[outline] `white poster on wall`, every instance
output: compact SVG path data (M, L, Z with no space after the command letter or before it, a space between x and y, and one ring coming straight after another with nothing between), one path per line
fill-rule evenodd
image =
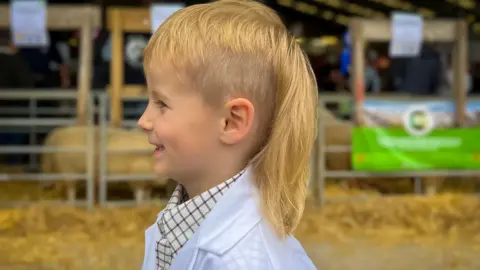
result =
M420 15L416 14L405 13L399 12L394 12L392 16L392 20L391 27L392 37L389 50L391 57L413 57L419 55L422 46L423 36L423 19Z
M23 0L12 0L10 7L10 17L11 19L10 24L13 43L18 47L32 47L49 46L49 39L47 27L47 4L45 0L37 0L33 1Z
M152 33L154 33L163 22L171 15L175 12L183 8L184 8L184 4L180 3L156 3L151 5L150 10Z

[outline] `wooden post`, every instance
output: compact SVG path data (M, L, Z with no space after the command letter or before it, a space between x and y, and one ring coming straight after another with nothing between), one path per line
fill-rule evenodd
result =
M452 59L454 73L453 82L453 96L455 100L456 108L456 112L455 117L456 125L460 127L464 125L465 119L466 97L466 78L468 62L468 27L466 21L458 21L455 26L456 30L456 35L453 52Z
M121 93L124 82L124 64L123 45L124 41L122 27L122 20L120 10L116 9L110 13L109 21L111 19L111 52L112 54L110 66L111 71L110 100L111 115L110 116L112 126L120 127L122 122L123 114L123 108L122 104Z
M111 59L111 74L110 85L108 88L110 95L110 114L111 120L110 125L116 127L121 127L123 118L123 109L122 98L129 96L138 96L144 92L145 86L133 86L125 85L124 78L124 40L123 36L125 32L151 33L150 18L149 8L128 8L112 7L107 10L107 26L111 33L112 58Z
M354 96L355 103L354 104L355 108L354 113L354 121L359 125L363 125L363 97L365 93L365 58L364 54L365 48L365 40L363 34L363 25L361 20L355 18L350 21L351 34L352 44L352 62L350 74L352 78L350 89L352 89Z
M87 19L81 28L80 55L80 61L79 68L78 77L77 110L77 125L86 125L88 120L86 111L87 105L88 100L91 98L90 93L92 77L92 33L92 22Z

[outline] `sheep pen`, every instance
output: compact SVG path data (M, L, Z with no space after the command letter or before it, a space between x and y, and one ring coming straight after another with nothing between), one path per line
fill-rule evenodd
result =
M100 151L100 128L96 127L73 126L71 127L61 127L54 130L48 135L44 143L45 146L64 147L86 147L87 143L87 134L93 127L94 131L95 143L94 147L95 151L94 157L95 185L98 186L99 177ZM153 175L153 160L151 152L121 152L123 153L107 154L106 175ZM73 173L85 173L87 169L86 158L84 153L61 153L43 153L41 160L41 171L44 173L56 173L60 174ZM143 149L153 148L148 142L147 137L141 132L134 130L131 131L118 128L106 128L106 151L120 148ZM148 198L149 190L153 185L160 186L166 186L168 181L161 177L153 182L137 180L128 182L130 186L135 192L135 200L139 203ZM75 199L76 189L76 183L72 181L63 181L56 184L58 190L66 190L68 200L71 201ZM147 190L146 194L143 190Z
M109 153L108 158L107 174L140 175L153 174L151 153L125 152L123 153ZM46 153L41 156L41 172L46 173L86 173L86 157L84 153L64 153ZM350 179L347 183L349 188L377 191L384 193L400 193L404 194L411 193L414 189L412 178L387 179L377 178ZM351 146L353 124L348 121L338 120L329 110L321 109L321 120L325 125L325 146ZM71 147L87 147L87 133L90 127L78 126L58 128L49 133L44 143L45 146ZM150 148L146 136L137 130L127 130L110 127L106 128L108 149L121 148ZM433 194L444 191L466 191L470 192L475 189L476 182L471 179L454 179L457 181L448 181L442 187L441 185L445 178L439 177L423 178L427 194ZM130 190L134 190L136 203L140 203L144 200L148 200L152 188L157 186L162 188L162 194L166 186L166 197L174 186L173 182L160 178L155 181L128 181ZM5 191L0 194L0 200L10 200L14 197L27 197L24 193L35 194L30 197L46 197L38 195L41 190L19 182L15 183L1 183L1 189ZM326 153L326 168L331 171L340 170L352 170L350 152L338 153ZM68 199L73 200L78 185L74 182L61 181L56 183L55 193L42 189L48 200L52 194L66 191ZM100 127L92 127L95 133L94 158L96 186L98 185L99 177L100 151ZM338 180L345 179L327 179L327 185L338 184ZM118 185L111 185L111 187L118 187Z
M336 118L333 113L325 108L319 108L319 115L321 123L324 126L324 136L325 146L345 146L350 147L352 144L352 132L355 125L350 121L346 121ZM351 180L347 180L347 186L349 187L373 189L385 193L410 193L414 190L413 179L409 177L400 178L360 178ZM326 169L330 171L352 171L351 151L346 152L326 152ZM431 195L435 194L443 187L444 183L447 178L442 176L433 176L429 177L422 177L424 190L427 195ZM476 188L474 179L467 178L466 181L452 181L444 187L449 190L453 189L456 190L471 191Z

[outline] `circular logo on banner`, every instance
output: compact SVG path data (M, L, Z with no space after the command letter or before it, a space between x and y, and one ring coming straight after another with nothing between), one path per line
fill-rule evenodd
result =
M419 136L425 135L431 132L434 126L434 121L433 116L427 107L421 106L412 106L404 113L403 118L403 123L406 130L410 135Z

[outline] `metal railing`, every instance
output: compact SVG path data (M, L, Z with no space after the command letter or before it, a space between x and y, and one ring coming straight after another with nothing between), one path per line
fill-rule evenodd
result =
M0 115L8 117L13 116L8 118L9 119L20 117L26 121L31 121L28 119L38 119L40 115L42 120L48 120L48 117L52 117L57 118L62 116L75 117L76 111L75 105L61 108L62 109L43 106L39 106L37 97L41 96L55 94L57 100L65 100L72 99L72 95L78 90L74 89L66 89L61 88L57 89L50 89L46 90L42 89L1 89L0 94L0 99L11 100L17 100L28 101L28 105L22 106L9 105L0 107ZM28 134L29 142L30 145L35 144L38 135L45 134L51 131L51 126L47 125L35 125L31 126L17 125L16 125L13 119L9 130L13 133L19 133ZM93 89L92 92L93 115L94 119L99 115L99 109L96 102L98 102L97 97L105 92L105 89ZM138 115L138 109L132 109L127 106L123 109L125 118L134 117ZM38 166L35 155L30 155L29 160L29 168L33 169ZM40 98L43 99L51 99L49 98Z
M82 201L78 201L75 197L67 203L78 205L93 206L94 172L93 161L94 163L94 136L93 132L87 132L86 147L53 147L32 145L32 139L30 139L31 145L23 146L0 146L0 154L28 154L33 155L47 153L85 153L86 171L82 173L42 173L0 174L0 181L14 181L26 179L30 181L70 181L85 180L87 188L86 200ZM46 91L30 90L0 91L0 100L28 100L34 104L40 100L53 100L57 101L64 100L74 100L78 97L76 91L67 91L63 89L61 91L55 90ZM36 127L47 127L51 129L60 126L70 126L76 123L75 117L58 117L40 118L34 117L34 114L29 114L27 118L18 117L14 118L0 118L0 126L7 126L14 127L29 128L34 131ZM91 98L87 101L88 123L89 126L93 126L93 103ZM30 204L30 202L11 202L2 204L6 205L21 205ZM62 204L67 201L61 201Z
M136 200L108 200L108 184L118 182L153 181L159 178L153 172L153 167L152 170L152 174L127 174L108 174L107 172L109 159L109 154L120 153L152 153L152 148L139 149L126 147L112 149L108 147L108 128L109 124L108 119L109 98L108 94L100 94L98 95L100 107L99 108L100 112L99 116L100 138L100 148L99 150L100 156L99 177L100 175L99 192L99 203L104 206L108 206L112 205L119 206L127 206L141 203L144 204L157 204L166 202L162 200L160 201L144 200L140 201ZM136 126L136 121L123 120L122 127L133 128ZM143 97L139 98L126 98L123 100L132 101L146 101L147 97Z
M95 138L94 128L88 133L87 144L85 148L63 148L40 146L14 146L0 147L0 153L26 153L32 155L49 152L53 153L70 152L85 153L85 161L87 165L86 173L70 174L18 174L12 175L0 174L0 181L7 181L27 178L31 180L46 181L87 180L87 198L83 205L92 206L95 193L94 188L94 176L98 175L99 185L98 194L100 204L105 206L114 205L132 205L139 202L132 200L118 200L112 201L107 199L109 183L119 182L152 181L158 178L153 174L135 174L124 175L107 173L109 159L107 155L115 153L140 153L151 152L152 148L144 149L133 149L129 148L113 149L108 148L108 129L109 123L108 119L109 97L106 93L100 92L91 97L88 103L89 126L94 127L93 119L95 111L99 112L99 138ZM381 177L385 178L406 177L415 178L415 192L420 193L421 177L438 176L480 176L480 170L459 170L453 171L443 170L421 171L377 172L355 171L351 170L333 171L328 169L326 161L327 153L345 153L351 151L351 146L339 145L325 145L325 132L330 127L325 124L320 114L318 129L319 133L316 142L315 155L312 155L312 174L310 182L311 189L318 199L319 205L323 205L326 200L337 200L333 198L325 198L325 182L327 178L341 178L347 181L352 179ZM55 90L51 91L20 91L16 90L12 92L0 91L0 100L18 99L33 100L51 99L55 100L76 99L76 91ZM61 117L37 118L28 116L30 118L0 119L0 126L14 126L26 128L33 127L51 127L61 125L71 125L75 124L75 118ZM326 103L352 102L353 98L349 94L337 95L320 95L320 106L324 108ZM448 100L445 98L436 98L428 97L420 98L408 96L376 95L368 99L409 100ZM132 127L136 125L136 121L124 120L123 127ZM145 101L147 97L129 98L123 101ZM99 164L96 168L94 163L96 151L99 155ZM95 97L100 104L96 110L93 102ZM138 110L132 109L132 115L138 114ZM144 203L157 203L159 202L145 201ZM479 100L475 96L469 100ZM99 142L98 149L95 142ZM82 204L80 201L74 204Z

